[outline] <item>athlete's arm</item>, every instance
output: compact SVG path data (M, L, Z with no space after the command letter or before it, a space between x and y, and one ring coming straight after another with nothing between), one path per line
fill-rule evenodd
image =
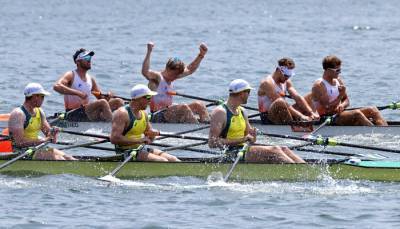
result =
M312 110L306 101L303 96L300 95L294 87L291 81L289 79L287 82L287 90L292 99L294 99L297 104L305 111L306 111L306 115L311 116L312 114Z
M184 72L178 76L178 78L182 78L189 75L193 74L198 68L202 60L205 56L208 50L208 48L205 43L201 43L199 47L200 52L199 53L196 57L189 65L185 67Z
M210 125L209 137L209 141L208 143L210 148L221 148L224 146L234 146L243 143L247 141L247 136L244 137L240 139L234 140L229 140L225 138L221 138L220 135L224 128L226 124L226 111L221 108L217 108L212 112L211 116Z
M281 98L280 96L275 93L275 89L271 78L269 78L267 79L262 81L259 87L258 94L260 96L266 96L272 101L270 102L274 102L276 99Z
M129 120L128 113L123 109L125 108L119 108L118 110L113 113L112 122L112 128L110 136L110 142L113 144L121 145L125 145L140 144L145 143L145 139L144 138L138 139L129 138L123 135L123 130L127 127Z
M12 135L14 141L16 145L17 146L23 148L21 147L26 147L35 146L40 144L44 142L46 139L44 139L32 140L24 137L24 124L25 116L23 112L18 109L19 110L15 109L11 112L8 124L9 130Z
M57 81L53 87L53 89L57 92L61 94L68 95L74 95L78 96L83 99L84 99L88 96L86 94L78 90L72 89L71 87L73 80L73 76L74 76L72 71L68 71L70 72L67 72Z
M161 79L160 78L160 73L152 70L150 68L150 59L151 55L154 45L151 41L147 45L147 52L144 60L142 66L142 74L146 79L150 81L154 81L157 83L159 83Z

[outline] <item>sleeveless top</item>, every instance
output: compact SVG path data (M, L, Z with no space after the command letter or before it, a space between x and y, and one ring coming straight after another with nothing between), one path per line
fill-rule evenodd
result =
M125 108L127 110L129 117L129 124L125 129L123 132L124 136L129 138L138 139L142 138L147 127L147 125L146 114L144 110L140 111L141 115L141 119L136 119L129 105L126 105ZM141 144L133 144L131 145L116 145L117 150L118 149L123 149L121 150L137 148Z
M266 95L262 95L264 96L258 96L258 103L259 111L262 112L268 112L269 109L272 103L271 99ZM284 83L276 84L275 80L273 79L271 75L267 77L267 79L271 79L274 85L274 90L275 94L285 99L285 95L287 90L286 82Z
M335 79L332 81L336 84L335 85L331 85L329 82L322 78L318 80L321 80L325 87L329 98L329 103L331 103L339 97L339 88L340 82L336 79ZM316 107L318 112L321 116L325 115L327 111L325 107L323 107L318 101L314 101L313 99L313 103L314 107Z
M39 108L34 108L35 113L34 117L28 112L24 106L21 106L20 109L24 114L25 115L24 126L23 124L24 130L24 137L31 140L36 140L39 138L39 134L41 130L42 122L41 118L42 119L41 114L42 110Z
M90 75L86 73L86 82L81 79L76 71L74 69L73 74L73 81L71 87L71 88L82 92L86 94L87 94L87 99L83 100L79 97L75 95L64 95L64 100L65 108L66 110L70 110L78 108L82 105L85 105L89 103L92 89L92 79Z
M230 110L226 104L222 104L223 108L226 110L227 116L226 120L226 124L220 135L221 138L225 138L229 140L233 140L243 138L245 135L246 126L246 122L243 113L243 108L239 106L236 111L237 111L238 115L234 115Z
M157 95L153 96L151 100L150 107L151 112L155 112L159 110L169 106L172 105L173 96L168 94L167 92L172 91L173 91L173 83L168 84L165 80L163 76L161 74L161 79L159 84L157 88Z

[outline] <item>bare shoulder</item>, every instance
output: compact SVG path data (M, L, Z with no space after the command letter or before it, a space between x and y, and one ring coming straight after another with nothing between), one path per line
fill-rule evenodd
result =
M261 95L267 94L266 93L267 90L270 90L271 86L272 88L273 86L272 78L268 76L266 77L265 77L261 80L260 85L258 90L258 94Z
M8 123L9 127L16 127L14 126L18 125L24 120L25 116L25 115L22 110L18 108L14 108L10 114L10 117Z
M219 121L223 120L226 116L226 110L221 106L217 106L211 113L211 122L214 121Z

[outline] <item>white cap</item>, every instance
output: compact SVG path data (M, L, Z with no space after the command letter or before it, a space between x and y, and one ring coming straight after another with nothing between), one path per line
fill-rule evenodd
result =
M45 90L44 89L40 84L36 83L30 83L25 87L24 92L25 97L29 97L36 94L45 95L50 95L50 93Z
M238 93L246 90L250 90L253 89L248 82L242 79L236 79L232 81L229 86L229 92L232 93Z
M142 84L139 84L135 86L131 89L130 95L132 99L136 99L141 97L149 95L153 96L157 94L157 92L151 91L147 86Z
M86 51L79 53L80 54L76 57L76 61L81 60L86 56L94 56L95 53L92 51Z

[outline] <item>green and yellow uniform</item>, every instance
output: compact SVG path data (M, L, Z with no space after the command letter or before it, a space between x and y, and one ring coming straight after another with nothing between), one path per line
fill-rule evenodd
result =
M24 125L23 124L24 130L24 138L26 138L30 140L38 140L39 138L39 134L41 130L42 124L42 117L43 111L39 108L34 108L35 113L34 117L28 112L24 106L21 106L20 108L22 112L23 112L25 116ZM13 142L13 148L17 150L15 151L22 152L23 152L29 148L23 147L25 148L23 148L16 146L14 140ZM31 155L30 158L34 158L34 155ZM11 135L12 137L12 132Z
M129 116L129 125L124 129L123 134L124 136L129 138L132 139L138 139L142 138L147 127L148 121L146 118L146 114L144 110L140 111L141 115L141 119L136 119L129 105L128 105L124 107L127 111ZM130 145L116 145L116 147L117 153L121 153L127 150L132 149L138 148L141 144L132 144Z
M226 110L227 117L226 120L226 124L220 135L221 138L224 138L228 140L234 140L241 139L245 137L246 125L246 121L243 114L243 108L239 106L236 111L237 115L233 114L225 103L221 106ZM231 159L236 157L237 152L243 148L244 143L235 146L231 146L226 149L226 153L229 158ZM243 158L241 159L244 159L244 155Z

